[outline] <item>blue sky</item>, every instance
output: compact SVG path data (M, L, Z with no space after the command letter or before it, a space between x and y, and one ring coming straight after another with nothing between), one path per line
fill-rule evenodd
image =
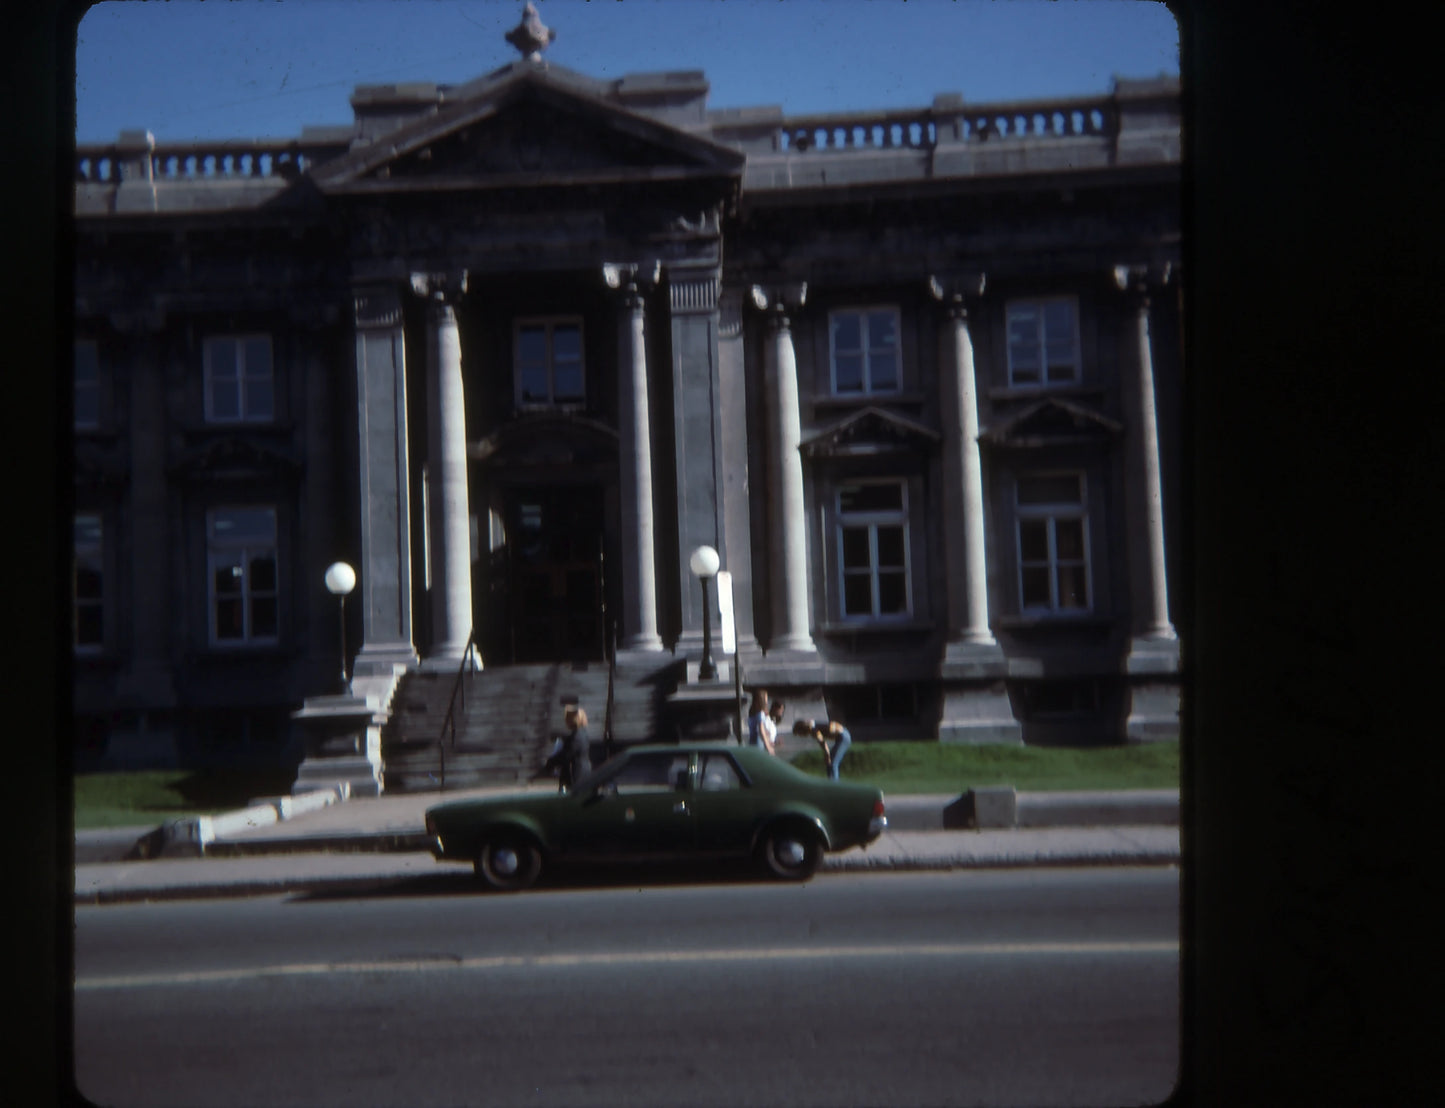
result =
M1114 76L1146 77L1179 72L1178 29L1172 12L1152 0L542 0L535 0L543 21L559 33L546 59L603 80L639 71L703 69L710 83L710 108L778 104L788 113L927 106L937 92L958 92L971 102L1104 93ZM519 56L502 36L519 22L523 0L174 0L168 3L104 0L84 15L76 44L77 142L110 142L124 129L150 129L160 141L224 137L290 137L307 125L348 124L354 85L411 81L459 84L505 65Z

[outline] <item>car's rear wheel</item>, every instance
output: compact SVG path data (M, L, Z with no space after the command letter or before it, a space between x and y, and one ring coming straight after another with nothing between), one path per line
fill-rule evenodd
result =
M474 864L475 873L479 881L497 891L517 891L529 887L536 881L541 869L541 855L536 845L520 834L508 832L489 837L480 844Z
M815 874L820 865L824 851L822 840L817 830L803 825L793 824L771 829L765 834L760 847L760 856L768 871L778 879L799 881L806 880Z

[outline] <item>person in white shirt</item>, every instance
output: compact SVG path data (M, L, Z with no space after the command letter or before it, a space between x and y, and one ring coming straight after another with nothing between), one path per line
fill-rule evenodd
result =
M776 725L769 712L769 699L766 689L756 689L753 694L750 712L748 719L749 745L761 746L770 754L775 754Z

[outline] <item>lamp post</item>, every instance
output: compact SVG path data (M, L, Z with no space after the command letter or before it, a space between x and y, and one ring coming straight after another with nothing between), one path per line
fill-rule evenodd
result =
M341 690L344 694L348 689L346 637L345 626L345 599L354 589L356 582L355 570L346 562L336 562L327 569L325 576L325 585L329 592L338 597L340 609L340 626Z
M703 545L696 548L692 553L689 561L690 569L702 584L703 596L703 631L704 639L703 652L698 673L699 680L710 680L716 678L716 668L712 659L711 644L711 629L708 581L717 574L720 564L720 559L716 550L709 546Z

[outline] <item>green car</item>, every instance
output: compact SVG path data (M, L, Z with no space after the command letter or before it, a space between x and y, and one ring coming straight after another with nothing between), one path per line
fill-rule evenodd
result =
M544 863L690 857L757 859L772 875L785 880L805 880L816 872L824 853L872 843L887 825L882 791L876 787L814 778L759 748L717 743L638 745L617 755L562 794L533 793L452 801L428 809L425 824L432 854L440 861L471 861L479 880L497 890L525 889L537 880Z

